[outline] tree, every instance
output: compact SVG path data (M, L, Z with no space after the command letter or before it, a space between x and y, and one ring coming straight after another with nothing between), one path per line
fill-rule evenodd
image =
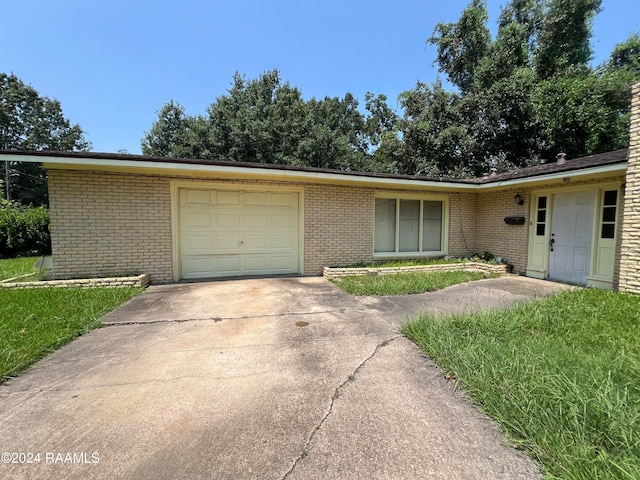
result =
M158 112L158 119L154 121L150 130L145 135L141 142L142 154L147 155L183 158L210 158L212 154L208 139L208 131L205 119L201 116L191 117L185 114L185 109L178 103L170 99Z
M58 100L40 96L34 88L24 83L13 74L0 73L0 148L7 150L53 150L57 151L90 150L91 144L85 139L83 130L77 125L72 125L63 115L61 105ZM2 168L0 175L4 181L11 184L10 197L26 203L45 204L47 199L46 174L41 164L32 164L24 162L12 162L7 168ZM7 179L7 170L11 176Z
M385 104L386 97L371 94L369 106L373 111L366 120L358 108L358 101L348 92L343 98L329 97L305 101L300 90L281 80L278 70L264 72L257 79L248 79L236 72L227 94L218 97L208 108L205 116L189 117L180 105L172 101L163 106L149 131L142 140L143 154L150 155L207 158L221 160L294 165L341 169L366 170L385 167L373 161L369 150L386 128L390 128L396 118Z
M636 33L632 33L626 41L616 46L612 52L609 60L602 68L608 71L616 71L626 69L635 77L640 78L640 34Z
M295 155L297 143L302 136L306 121L305 105L300 91L288 83L283 83L277 69L260 75L257 79L247 80L237 72L234 76L233 83L227 94L220 97L208 107L208 119L210 134L214 147L214 157L225 160L283 164L295 163Z
M446 73L448 80L464 92L469 91L473 84L475 71L481 61L486 54L490 43L490 33L486 25L488 17L486 2L482 0L472 0L471 4L464 10L458 22L452 23L437 23L433 34L426 42L437 46L437 61L440 72Z
M580 156L625 147L628 143L629 86L640 78L640 41L635 34L615 49L609 62L596 69L589 66L591 23L600 8L601 0L513 0L502 10L495 39L491 39L486 28L487 12L485 2L472 0L457 22L437 25L433 35L426 41L437 46L439 69L458 90L447 92L439 80L430 87L421 83L401 97L405 112L401 135L405 144L402 171L461 176L478 176L496 167L501 170L532 165L542 158L564 151L571 156Z
M586 66L592 55L590 44L592 22L594 17L600 10L601 0L549 0L547 10L540 24L540 29L538 35L538 43L535 55L536 70L540 79L547 79L573 66Z

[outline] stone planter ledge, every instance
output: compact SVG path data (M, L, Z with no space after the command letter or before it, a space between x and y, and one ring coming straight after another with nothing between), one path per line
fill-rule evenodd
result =
M97 287L147 287L150 283L150 274L142 274L137 276L127 277L94 278L84 279L56 280L45 281L23 282L0 283L0 288L11 289L40 288L49 288L53 287L57 288L74 287L88 288Z
M425 265L398 267L324 267L323 272L323 277L331 280L343 278L349 276L380 275L384 275L400 273L417 272L448 271L477 271L490 274L507 275L510 271L510 266L505 264L490 264L478 262L466 262L460 263Z

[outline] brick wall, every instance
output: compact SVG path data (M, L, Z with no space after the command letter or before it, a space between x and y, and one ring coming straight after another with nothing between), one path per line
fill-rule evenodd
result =
M477 252L476 239L476 223L477 219L476 206L478 194L474 193L454 193L449 196L449 208L450 212L449 225L449 255L459 257L467 257Z
M327 185L308 185L305 190L305 220L304 247L305 251L304 272L308 275L321 275L324 266L343 266L372 259L373 241L374 190L365 188L335 186Z
M52 220L52 236L55 279L114 276L143 273L150 273L152 283L165 283L173 281L170 184L171 178L165 177L80 171L49 170L49 183ZM304 188L304 275L321 275L324 266L341 266L373 261L374 188L252 180L211 178L197 179L174 178L191 182L221 183L237 185L268 185ZM475 250L474 228L476 193L449 194L449 255L464 256ZM423 195L429 192L402 192Z
M305 275L321 275L325 266L344 266L373 261L374 201L376 190L370 188L323 185L305 185ZM475 194L455 194L445 195L436 192L380 190L380 192L389 193L444 196L449 198L449 254L455 256L465 256L469 254L465 241L473 243L473 231Z
M49 170L48 175L51 212L51 229L54 266L53 273L56 279L88 277L121 276L145 273L150 273L152 283L172 282L170 196L169 179L163 178L77 171Z
M475 215L476 219L474 236L475 240L475 251L480 254L486 251L497 257L501 257L514 266L514 272L522 273L526 270L528 255L530 195L530 189L521 188L478 193ZM509 225L504 222L506 216L525 216L525 225ZM525 202L522 206L516 204L514 196L519 193Z
M640 83L632 86L632 107L630 131L630 143L629 164L627 172L624 199L622 233L622 237L620 253L619 282L619 291L640 294Z

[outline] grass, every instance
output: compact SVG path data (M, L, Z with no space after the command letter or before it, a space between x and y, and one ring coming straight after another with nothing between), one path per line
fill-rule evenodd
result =
M0 289L0 382L18 374L27 367L80 335L101 326L100 319L104 314L112 310L140 292L142 288L39 288L14 290L10 289Z
M379 296L413 294L438 290L452 285L485 278L485 275L479 272L453 271L446 271L442 272L416 272L371 276L350 276L331 281L348 293L358 296L374 295Z
M548 478L579 479L640 479L640 297L589 289L564 292L554 297L505 310L444 317L424 315L405 325L401 330L462 386L477 405L501 424L509 438L541 464Z
M39 272L34 267L34 265L40 257L21 257L23 258L5 259L0 260L0 281L21 276L31 273L35 275Z

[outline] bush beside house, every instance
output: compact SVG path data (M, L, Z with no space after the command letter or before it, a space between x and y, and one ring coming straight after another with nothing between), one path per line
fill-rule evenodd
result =
M22 256L51 255L50 221L49 210L44 207L29 207L23 206L18 203L0 199L0 258L12 258Z

